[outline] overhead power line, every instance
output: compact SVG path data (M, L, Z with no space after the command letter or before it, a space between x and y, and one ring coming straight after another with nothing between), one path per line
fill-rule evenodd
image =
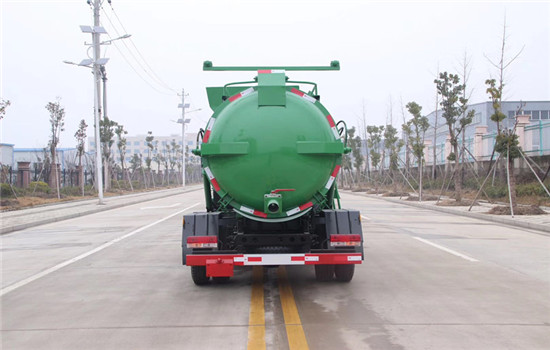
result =
M147 62L135 44L130 37L130 42L140 58L138 58L130 46L122 40L122 43L129 54L130 59L121 48L119 43L113 42L114 46L134 72L148 85L154 90L162 94L170 95L177 94L177 90L173 89L158 76ZM104 14L117 36L121 36L121 32L117 28L103 7L101 8ZM123 35L128 34L125 28L116 14L113 8L113 12L123 30ZM140 71L144 71L145 75L141 74ZM135 68L137 64L138 68ZM170 90L170 93L166 92Z
M164 82L155 72L152 68L147 62L145 58L132 39L130 37L130 42L142 60L149 69L152 74L160 84L164 86L166 88L176 93L177 93L177 91ZM111 6L111 10L112 10L115 17L126 34L128 32L127 31L113 7Z

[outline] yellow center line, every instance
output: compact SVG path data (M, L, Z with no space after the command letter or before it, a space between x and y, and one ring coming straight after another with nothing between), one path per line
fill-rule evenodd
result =
M295 349L305 350L309 349L298 311L296 305L291 287L288 281L286 270L284 266L280 266L277 272L278 278L279 290L283 313L287 335L290 350L297 350Z
M248 341L247 350L266 350L265 335L265 319L264 300L263 277L263 266L255 266L253 269L253 280L251 296L251 302L249 318Z

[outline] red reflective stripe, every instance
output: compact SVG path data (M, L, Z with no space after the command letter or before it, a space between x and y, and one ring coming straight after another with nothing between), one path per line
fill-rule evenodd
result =
M327 117L326 117L328 121L331 128L336 126L335 125L333 118L332 119L331 115L327 115Z
M220 191L220 187L216 179L214 178L210 180L212 181L211 182L214 187L214 188L216 192Z
M331 176L336 177L341 167L340 165L337 165L331 175Z
M294 88L293 89L292 87L291 92L300 96L304 96L305 93L302 92Z
M284 254L268 254L260 256L255 256L251 257L246 255L238 254L214 254L213 255L197 254L199 255L188 254L186 260L186 266L206 266L208 260L216 260L221 259L223 264L232 259L235 266L252 265L273 265L274 258L280 255L286 255ZM301 256L291 256L291 261L289 262L285 257L281 257L281 261L276 264L280 265L290 265L292 262L294 265L343 264L362 264L362 253L317 253L319 254L305 253L305 258ZM262 260L264 256L267 260Z
M210 130L206 130L203 140L203 143L207 143L209 139L211 132Z
M271 70L258 70L258 74L270 74L271 72Z
M234 95L230 97L229 96L229 101L232 102L236 100L241 97L242 97L241 93L237 93L239 94Z
M267 218L267 214L263 212L256 210L254 210L254 215L257 216L264 218Z
M360 242L362 237L358 234L334 234L330 236L330 241L333 242Z
M187 238L187 243L217 243L217 236L191 236Z
M311 202L307 202L309 203L304 204L299 207L300 211L304 210L313 206L313 203Z

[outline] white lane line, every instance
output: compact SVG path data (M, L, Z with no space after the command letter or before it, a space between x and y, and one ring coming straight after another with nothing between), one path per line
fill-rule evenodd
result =
M145 207L141 207L140 210L155 209L159 209L172 208L177 206L181 204L182 203L178 203L180 202L167 206L155 206Z
M36 280L54 272L73 263L83 259L125 239L130 237L155 225L167 220L188 210L200 204L201 203L196 203L184 209L169 215L152 223L137 229L127 234L112 240L94 249L45 270L2 289L0 292L0 297L10 292Z
M471 262L478 262L478 260L450 249L431 242L422 238L413 236L412 238L413 238L422 242L429 245L444 251L451 254L462 258Z

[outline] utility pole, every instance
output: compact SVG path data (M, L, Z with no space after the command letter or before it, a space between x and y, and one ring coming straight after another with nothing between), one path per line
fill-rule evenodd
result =
M182 90L182 95L181 93L182 100L181 104L182 114L182 186L185 187L186 185L186 153L185 132L185 95L183 87Z
M84 67L91 68L93 72L94 86L94 134L96 154L96 188L98 191L99 204L105 204L103 200L103 171L101 149L100 127L101 93L100 73L103 78L104 92L103 90L104 100L104 116L107 116L106 95L106 74L104 65L108 62L109 58L100 58L100 51L101 45L108 44L116 40L129 38L131 34L126 34L117 38L108 40L100 43L100 34L108 34L103 27L99 26L100 22L99 18L100 7L103 0L87 0L88 4L93 7L94 26L81 25L80 28L83 33L92 33L92 48L93 56L83 60L79 64L69 61L62 61L65 63ZM85 45L91 45L86 42ZM107 1L111 4L111 0Z
M93 56L93 65L92 65L94 80L94 113L95 131L96 153L96 180L98 192L99 202L98 204L104 204L103 197L102 159L101 154L100 123L99 107L101 104L100 97L100 93L99 66L97 62L100 57L100 33L93 30L92 34ZM99 27L100 23L99 17L100 15L100 0L94 0L93 6L94 28Z
M107 91L107 87L106 83L108 79L107 79L105 66L101 64L100 69L101 76L103 83L103 108L102 113L103 111L103 118L107 117Z
M98 68L100 69L101 77L103 84L103 103L102 107L103 117L104 123L108 115L107 112L107 88L106 84L107 80L105 65L102 65ZM109 165L107 162L103 164L104 180L104 187L107 192L111 188L110 177ZM107 154L110 152L108 143L102 144L103 150L103 154Z

